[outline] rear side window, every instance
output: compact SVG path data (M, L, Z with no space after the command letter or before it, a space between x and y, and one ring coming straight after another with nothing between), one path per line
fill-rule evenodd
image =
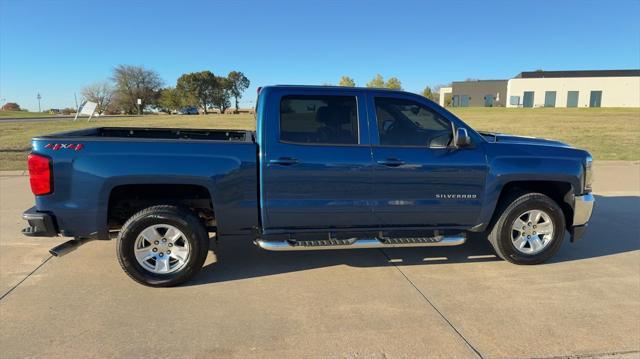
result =
M379 134L379 140L381 145L393 146L423 146L433 148L442 148L448 146L452 138L452 130L451 123L440 115L422 104L409 100L377 97L375 100L376 114Z
M358 144L358 119L356 98L352 96L283 96L280 105L280 140L290 142L300 143L339 144Z

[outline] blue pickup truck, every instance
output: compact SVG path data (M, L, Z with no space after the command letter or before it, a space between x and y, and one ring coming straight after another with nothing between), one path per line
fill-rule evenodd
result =
M117 237L117 257L123 269L133 279L148 286L173 286L192 278L202 266L212 241L250 240L263 249L276 251L445 246L461 245L469 238L487 238L500 258L518 264L542 263L558 251L568 230L572 241L582 236L592 211L592 159L588 152L555 141L475 131L452 113L420 95L395 90L312 86L268 86L259 91L256 110L257 132L230 130L137 128L92 128L34 138L28 161L31 186L37 204L22 215L29 225L22 232L30 236L62 236L75 238L50 250L53 255L63 255L89 239L106 240Z

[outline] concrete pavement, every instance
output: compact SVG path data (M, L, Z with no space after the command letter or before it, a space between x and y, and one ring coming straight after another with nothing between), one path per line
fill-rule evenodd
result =
M586 237L575 244L567 243L550 263L536 266L516 266L496 259L487 243L472 240L462 247L272 253L260 250L249 243L221 242L195 281L178 288L154 289L135 284L118 267L113 242L91 242L65 257L51 259L47 251L61 239L30 239L19 234L22 210L33 205L27 178L16 173L0 176L0 349L5 357L172 357L319 357L346 358L461 357L514 358L583 356L590 357L637 358L640 347L640 164L627 162L596 163L596 209Z

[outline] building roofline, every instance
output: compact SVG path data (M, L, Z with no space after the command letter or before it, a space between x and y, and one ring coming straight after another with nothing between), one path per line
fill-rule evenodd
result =
M620 69L618 70L580 70L558 71L527 71L519 73L515 78L520 78L524 79L533 78L564 78L587 77L640 77L640 69Z
M509 80L507 79L490 79L488 80L477 80L459 81L452 81L452 84L457 83L468 83L487 82L506 82Z

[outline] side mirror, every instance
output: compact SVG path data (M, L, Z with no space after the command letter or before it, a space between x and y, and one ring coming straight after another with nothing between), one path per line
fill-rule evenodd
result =
M455 142L454 142L456 147L466 147L470 145L471 143L471 138L470 138L466 129L461 127L456 129L455 138Z

